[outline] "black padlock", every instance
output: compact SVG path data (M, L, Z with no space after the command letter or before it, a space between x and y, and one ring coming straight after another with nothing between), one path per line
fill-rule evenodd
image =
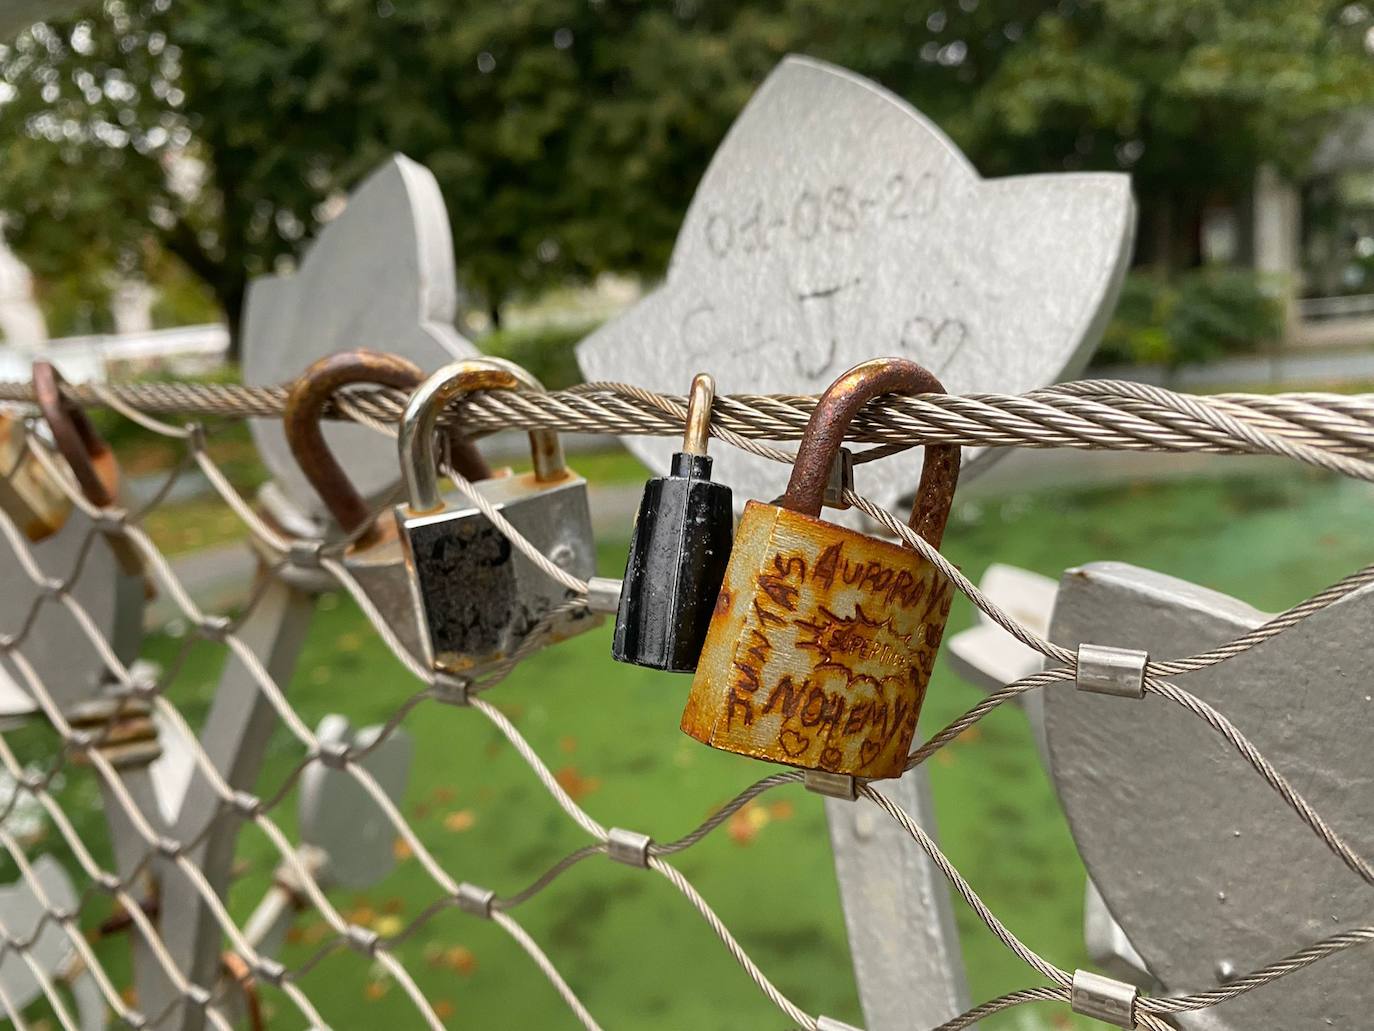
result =
M710 481L712 461L707 452L711 408L716 390L713 378L701 373L692 380L683 450L673 456L670 476L648 480L637 513L616 619L612 655L616 660L667 671L694 672L733 545L732 493L728 486Z

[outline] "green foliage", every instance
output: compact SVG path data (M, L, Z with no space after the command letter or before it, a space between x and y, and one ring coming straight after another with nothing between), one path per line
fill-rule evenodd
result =
M298 255L332 200L393 151L406 153L434 170L449 204L461 279L493 311L506 299L607 271L661 273L692 190L733 117L766 73L788 52L809 52L873 77L937 118L988 174L1083 168L1130 169L1145 201L1169 198L1183 227L1210 191L1246 182L1261 159L1296 169L1338 112L1374 103L1374 67L1362 45L1372 15L1362 6L1311 0L984 0L927 10L883 0L773 0L744 6L709 0L661 6L628 0L474 0L457 9L445 0L87 0L74 17L32 27L0 53L0 202L15 246L42 277L146 270L151 255L169 252L208 287L234 327L247 279Z
M158 328L203 324L216 321L221 317L215 297L207 284L189 271L183 263L167 254L161 252L146 271L150 282L157 290L151 315L154 326Z
M550 390L561 389L582 382L582 376L575 359L575 345L596 326L584 326L576 328L551 327L535 330L501 330L489 334L479 340L478 345L484 352L511 360L529 370Z
M114 330L113 317L110 310L111 288L109 276L84 270L36 279L35 298L42 310L49 334L55 337L106 333Z
M1246 190L1259 164L1270 161L1289 175L1301 175L1317 143L1344 113L1374 104L1374 64L1364 46L1372 16L1367 6L1324 0L1096 0L1064 4L1027 25L1024 39L948 126L988 174L1011 173L1039 169L1122 169L1130 171L1148 231L1139 238L1148 260L1183 268L1197 261L1196 222L1209 197Z
M1156 274L1139 272L1128 275L1117 310L1094 360L1101 364L1132 363L1178 366L1209 361L1227 354L1250 352L1277 338L1282 330L1282 306L1260 276L1243 269L1211 267L1187 271L1168 280Z

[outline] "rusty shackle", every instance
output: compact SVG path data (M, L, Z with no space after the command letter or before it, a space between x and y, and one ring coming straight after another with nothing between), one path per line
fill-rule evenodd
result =
M370 519L372 513L365 499L360 495L325 440L321 424L323 407L341 387L361 383L374 384L410 392L426 379L418 365L398 356L362 348L329 355L311 364L294 383L284 406L283 426L287 440L301 470L345 534L353 534ZM462 474L472 480L486 479L492 472L470 440L452 440L451 461ZM364 547L378 536L371 529L357 544Z
M846 430L863 405L874 398L888 394L945 393L945 388L931 372L911 360L896 357L875 359L858 364L840 376L821 396L805 429L786 491L777 502L781 507L818 518L831 467L843 443ZM920 481L908 525L935 548L940 545L959 475L960 449L956 444L926 445Z
M57 449L71 470L86 500L95 507L106 508L116 503L119 477L117 462L110 446L99 434L82 408L63 395L61 388L65 381L53 364L45 360L36 360L32 366L32 380L37 404L43 418L50 430Z

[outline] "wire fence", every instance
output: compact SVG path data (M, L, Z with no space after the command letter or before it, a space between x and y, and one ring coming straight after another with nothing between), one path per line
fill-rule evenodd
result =
M759 796L804 781L801 771L774 772L742 790L694 830L674 841L654 841L629 829L608 827L581 806L509 716L485 697L561 623L591 616L588 583L559 570L570 600L547 616L508 660L468 677L436 673L412 656L343 557L349 542L295 539L254 510L212 458L200 424L168 421L168 416L273 417L281 415L286 389L147 384L67 386L66 395L81 405L108 407L179 445L185 457L158 494L134 510L91 505L41 438L28 434L27 450L89 522L76 558L64 576L43 568L21 526L0 516L0 531L35 593L26 618L0 645L58 740L48 763L35 768L0 730L0 765L17 786L0 811L0 841L44 911L26 935L0 927L0 962L15 954L28 964L60 1027L82 1027L53 978L31 954L50 927L61 932L115 1017L132 1027L187 1026L188 1015L220 1029L258 1020L257 995L278 994L309 1028L327 1025L300 980L336 951L352 950L385 969L427 1027L443 1028L443 1018L396 952L440 914L455 909L500 926L585 1027L600 1026L556 963L517 921L518 911L577 865L601 854L664 879L706 923L721 945L790 1023L812 1031L826 1022L780 990L672 860L698 844ZM1360 479L1374 480L1374 397L1325 394L1191 397L1137 384L1086 381L1015 396L887 398L869 405L851 427L851 441L875 445L860 460L930 442L971 445L1274 454ZM490 724L587 840L522 889L503 896L447 870L364 763L419 707L453 705ZM200 739L167 692L178 671L149 680L107 638L77 591L94 553L110 540L133 552L142 574L200 637L224 647L241 672L239 688L300 745L304 757L272 795L254 795L252 779ZM328 585L347 592L417 685L365 747L322 742L291 705L254 619L295 592L319 591ZM385 936L342 912L283 824L280 807L307 770L317 764L345 773L372 800L439 893L437 902ZM233 619L202 610L143 525L183 468L197 467L251 536L263 564L251 596ZM1374 884L1374 869L1222 713L1173 682L1176 676L1227 661L1298 624L1374 580L1371 564L1224 646L1193 656L1148 660L1142 689L1184 709L1211 727L1293 811L1293 832L1315 834L1354 875ZM685 425L685 400L619 384L594 384L553 394L489 393L468 398L444 416L474 435L512 428L678 436ZM230 916L224 885L236 830L251 824L269 841L305 905L327 924L330 934L306 960L289 969L265 953ZM938 567L981 611L1046 658L1048 668L997 691L914 749L908 766L918 766L1001 705L1031 691L1062 690L1078 678L1078 654L1044 639L998 607L893 514L850 490L847 500ZM1039 1001L1079 1004L1080 976L1035 953L1002 923L921 827L875 783L858 788L922 848L987 928L1027 965L1038 985L988 1002L941 1026L950 1031L1007 1008ZM1169 1015L1210 1007L1374 939L1374 926L1343 931L1216 988L1176 998L1129 994L1127 1019L1139 1028L1164 1029ZM99 707L70 708L28 657L48 606L67 611L106 669ZM711 432L721 442L781 461L791 460L774 442L798 439L815 399L750 395L717 398ZM159 814L148 790L147 724L153 715L187 740L204 804L175 822ZM74 907L53 901L6 817L32 802L41 807L84 874L86 885ZM98 785L116 844L113 860L80 833L53 786L63 777L88 771ZM136 1006L87 938L97 909L113 902L128 928L140 990ZM336 396L326 414L392 433L404 398L391 391L352 390ZM543 558L456 473L453 482L532 558ZM0 400L20 405L34 400L29 383L2 383ZM0 996L0 1004L16 1028L26 1027L23 1008ZM155 900L145 890L154 875L163 888Z

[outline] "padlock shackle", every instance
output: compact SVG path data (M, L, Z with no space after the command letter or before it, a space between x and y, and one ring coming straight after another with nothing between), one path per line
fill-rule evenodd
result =
M112 449L100 435L82 408L63 394L61 388L65 381L53 364L41 359L32 363L32 379L37 405L52 434L55 445L71 470L86 500L92 505L102 508L115 504L118 492L118 467Z
M454 361L440 368L414 390L403 414L398 433L398 449L410 513L417 514L433 512L445 507L438 485L435 431L440 413L452 401L479 390L505 390L543 392L544 388L537 378L515 363L492 355ZM529 433L535 479L539 482L553 482L564 478L568 474L562 447L556 431L536 430Z
M325 407L337 391L346 386L365 383L411 392L425 378L422 368L399 356L361 348L329 355L311 364L292 385L283 414L283 429L298 466L344 533L351 535L370 520L371 510L330 448L324 436L321 419ZM454 460L466 474L478 480L491 474L483 458L469 442L465 447L454 449ZM376 538L376 532L370 531L357 543L364 547Z
M843 373L821 396L803 434L786 492L777 502L781 507L818 518L832 464L844 440L847 429L861 408L872 399L889 394L946 393L945 388L931 372L911 360L893 357L868 360ZM933 546L939 547L959 474L960 450L958 445L926 445L920 483L908 525Z
M707 455L710 432L710 425L716 390L714 378L708 373L702 372L693 377L688 397L682 453L693 455Z

